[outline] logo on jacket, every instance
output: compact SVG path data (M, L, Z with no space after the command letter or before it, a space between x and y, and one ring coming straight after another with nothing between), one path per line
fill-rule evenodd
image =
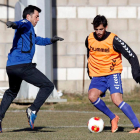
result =
M112 66L110 66L110 70L113 71L116 64L116 60L112 59L113 63L112 61Z
M107 49L103 48L95 48L90 46L90 50L94 51L103 52L109 53L110 51L110 49L108 47Z
M21 22L25 23L29 22L27 20L22 20Z
M120 87L118 80L117 74L115 74L113 75L114 81L114 85L116 89L119 89L119 85Z

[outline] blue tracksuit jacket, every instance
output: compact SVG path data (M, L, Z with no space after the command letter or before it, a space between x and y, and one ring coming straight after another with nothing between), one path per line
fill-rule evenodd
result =
M12 49L11 49L9 54L8 55L7 66L16 65L20 64L31 63L35 52L35 44L40 45L47 45L52 44L50 38L43 38L35 35L34 28L31 22L26 19L22 19L24 20L17 21L15 22L17 26L17 30L16 28L15 33L13 40L13 44Z

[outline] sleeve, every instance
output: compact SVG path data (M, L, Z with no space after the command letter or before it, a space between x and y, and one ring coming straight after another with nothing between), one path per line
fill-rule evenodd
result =
M88 35L85 41L85 45L87 49L88 48Z
M16 23L17 27L16 25L16 29L20 30L20 32L24 33L29 31L31 28L31 22L27 21L29 20L24 19L22 20L13 22Z
M132 75L135 81L138 82L138 79L140 79L140 72L139 61L137 57L137 56L129 46L122 40L117 36L115 36L113 40L113 46L114 50L122 54L129 62L131 66L132 70Z
M89 54L88 41L88 35L85 41L85 45L87 49L87 60L89 58ZM89 72L88 63L87 61L87 72L90 79L91 79L93 78L89 76Z
M52 38L44 38L37 36L35 38L35 44L45 46L45 45L49 45L52 44L51 39Z
M89 53L88 42L88 35L85 41L85 45L87 49L87 59L89 57Z

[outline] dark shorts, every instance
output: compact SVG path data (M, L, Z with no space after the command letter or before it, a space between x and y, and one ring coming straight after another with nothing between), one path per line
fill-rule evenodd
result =
M108 76L94 77L92 78L89 88L89 90L93 88L95 88L103 92L104 93L100 96L105 96L105 93L107 89L110 91L110 94L116 93L120 93L123 94L122 83L121 78L121 74L119 73L115 74L109 75Z

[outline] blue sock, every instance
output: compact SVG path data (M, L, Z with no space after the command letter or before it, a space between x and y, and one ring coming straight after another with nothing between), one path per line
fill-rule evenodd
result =
M115 113L114 115L106 105L104 102L105 101L103 101L99 98L94 102L92 103L95 107L109 117L111 120L115 118Z
M134 126L134 128L139 127L140 127L140 124L138 120L131 107L131 106L123 101L122 101L118 107L122 110L125 115L127 116Z

